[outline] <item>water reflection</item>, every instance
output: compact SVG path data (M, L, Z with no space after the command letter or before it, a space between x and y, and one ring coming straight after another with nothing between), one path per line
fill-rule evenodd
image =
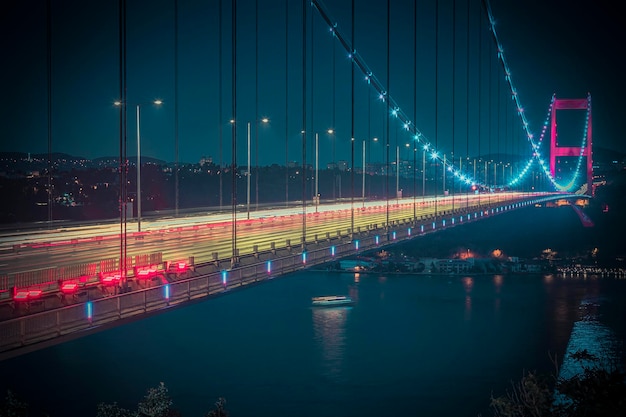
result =
M461 280L465 289L465 319L470 321L471 317L472 301L471 294L474 284L474 279L471 277L465 277Z
M315 340L321 349L322 357L322 361L321 368L324 376L337 381L343 377L343 369L346 350L346 322L352 307L331 307L329 308L312 308L312 314L314 334Z
M496 275L493 277L493 281L495 289L496 297L495 295L494 305L494 309L497 314L500 310L501 306L501 292L504 279L503 275Z

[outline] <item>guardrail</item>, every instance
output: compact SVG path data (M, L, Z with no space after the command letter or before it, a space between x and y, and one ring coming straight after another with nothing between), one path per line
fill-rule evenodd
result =
M61 342L64 336L93 331L104 325L121 324L127 320L226 292L254 283L262 282L283 275L352 255L402 242L439 229L475 221L487 216L531 205L543 199L534 199L499 207L483 207L480 212L456 213L452 217L412 222L398 222L385 229L370 229L355 234L336 244L330 240L322 240L292 249L289 255L274 258L176 281L150 288L105 297L82 303L11 319L0 322L0 360L17 355L26 347L47 346L42 342Z

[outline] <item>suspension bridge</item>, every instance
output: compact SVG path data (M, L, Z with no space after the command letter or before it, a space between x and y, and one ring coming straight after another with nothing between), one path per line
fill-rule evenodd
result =
M184 146L182 131L195 131L178 112L198 104L181 95L185 75L179 67L179 50L182 46L179 2L174 2L174 92L169 109L173 107L175 204L172 217L141 221L141 204L129 211L129 190L135 184L141 201L139 104L131 105L127 67L130 63L127 3L121 0L119 11L119 94L118 107L120 220L91 226L52 227L7 233L1 237L0 304L5 320L0 321L1 349L9 355L59 340L60 336L94 330L314 265L537 204L562 199L580 201L593 197L591 95L581 98L546 97L546 117L537 131L528 118L504 52L489 1L437 1L422 10L413 2L400 11L391 2L367 9L353 1L350 7L328 6L317 0L298 2L218 1L216 54L210 57L217 67L207 71L214 76L217 128L204 134L218 158L219 214L179 216L180 177L184 172L178 153ZM251 178L260 180L259 160L286 166L284 184L271 184L285 189L285 200L272 202L269 208L250 211ZM580 145L560 138L556 113L583 110ZM133 184L127 152L129 112L136 107L137 174ZM332 175L322 199L320 193L320 161ZM367 184L377 178L383 187L376 197L367 194ZM271 122L271 138L259 138L259 124ZM403 31L395 31L398 14L408 23ZM342 187L337 181L344 173L350 184ZM269 43L269 39L283 41L283 48ZM328 136L320 146L319 131ZM252 142L256 148L252 167ZM203 142L195 136L187 142ZM143 128L155 137L157 131Z

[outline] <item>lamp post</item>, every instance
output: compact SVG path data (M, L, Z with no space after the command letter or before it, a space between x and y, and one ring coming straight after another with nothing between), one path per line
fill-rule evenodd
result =
M137 140L137 161L136 165L137 179L136 178L137 186L136 194L137 204L137 218L138 232L141 232L141 144L140 121L140 104L136 104L136 118ZM151 102L156 105L160 105L164 102L158 99ZM124 103L117 101L113 103L117 106L120 106Z
M437 217L437 207L438 209L437 202L437 183L436 185L437 179L436 175L437 171L437 160L439 157L438 153L434 150L431 154L431 159L436 162L435 163L434 186L435 193L434 191L434 205L435 209L434 212L435 220Z
M247 219L250 219L250 192L251 184L250 186L251 172L251 122L247 122L247 183ZM268 123L270 119L266 118L261 119L256 121L256 126L254 127L258 130L258 122ZM258 189L258 182L257 184L257 191Z
M424 145L423 148L422 168L422 196L424 199L425 195L425 171L426 155L426 151L429 149L428 145Z
M446 194L446 168L447 170L446 163L446 154L444 154L443 157L443 163L442 167L443 173L443 180L442 195L445 196Z
M137 162L136 166L137 172L137 194L137 216L138 220L137 222L138 228L138 232L141 232L141 169L141 151L140 130L140 106L139 103L136 107L137 148Z
M396 145L396 203L400 195L400 147Z
M315 209L316 213L318 211L319 199L318 183L319 167L319 135L317 132L315 135L315 192L314 197Z
M366 142L367 141L363 140L363 147L362 152L363 150L362 159L363 163L362 176L362 203L363 209L365 206L365 184L366 164Z
M247 219L251 218L250 217L250 122L248 122L247 125L247 176L246 174L247 180Z
M332 180L333 186L332 184L333 192L333 200L337 199L336 198L336 172L335 151L335 139L333 136L335 132L333 128L328 128L327 133L331 136L332 144L332 160L331 164L332 170Z

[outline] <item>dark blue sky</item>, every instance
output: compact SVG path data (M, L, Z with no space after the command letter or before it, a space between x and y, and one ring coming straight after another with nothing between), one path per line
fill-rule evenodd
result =
M424 136L443 153L465 156L530 152L504 81L487 25L477 0L466 0L439 1L437 26L435 0L417 1L417 25L414 25L414 1L391 0L390 30L387 30L387 1L356 1L354 41L357 52L391 96ZM127 46L128 156L136 155L135 104L141 104L142 155L174 162L178 143L179 162L197 162L203 155L228 165L231 160L232 76L231 1L222 0L222 59L219 55L219 0L178 0L178 49L175 48L174 0L129 0L127 12ZM624 36L619 29L616 6L595 2L584 7L571 2L494 0L491 5L501 43L532 130L538 136L553 92L560 98L583 98L589 91L593 98L594 145L626 152L621 136L625 127L622 98L626 91L617 58ZM119 110L112 104L119 96L118 5L113 1L52 0L52 102L51 137L52 151L90 158L119 155ZM247 123L251 121L252 163L263 165L302 160L302 1L289 1L289 25L285 25L285 0L259 0L257 23L254 0L238 0L237 5L237 161L246 165ZM1 110L3 125L1 151L48 152L46 44L46 1L19 1L4 7L0 20L3 96ZM307 39L307 163L314 163L314 133L319 133L320 167L333 159L350 161L352 121L350 61L317 12L309 8ZM362 140L367 140L368 160L384 162L387 110L359 71L355 71L354 109L355 165L361 166ZM352 40L350 0L325 1L326 8L345 38ZM387 134L394 159L396 146L402 148L402 158L408 157L410 137L392 118ZM583 130L576 122L561 128L578 143ZM257 144L256 119L268 116L271 124L259 126ZM165 102L159 108L148 104L157 97ZM333 137L325 133L328 128L337 130ZM220 62L222 70L220 113ZM417 64L414 68L414 50L417 49ZM468 54L467 22L470 28ZM177 57L178 78L174 77Z

